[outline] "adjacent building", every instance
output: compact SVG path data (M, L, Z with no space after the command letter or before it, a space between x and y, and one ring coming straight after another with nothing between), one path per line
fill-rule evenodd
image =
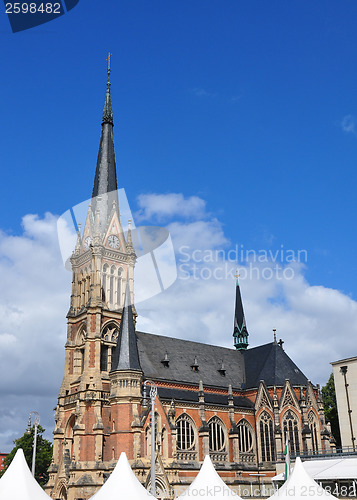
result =
M341 443L344 451L356 451L357 413L357 357L352 357L330 363L333 368L339 423L341 438Z
M148 401L143 398L143 382L149 379L157 384L158 394L156 402L156 486L159 498L172 498L194 479L206 454L210 455L222 478L234 489L260 481L268 482L276 473L276 462L288 438L293 453L330 450L329 432L325 422L322 402L319 388L313 385L289 357L275 337L272 343L250 348L239 281L232 290L232 306L234 344L231 349L175 338L136 331L136 312L134 302L134 270L136 258L131 231L123 232L118 202L109 70L99 150L91 203L83 230L79 229L76 245L71 259L73 274L65 352L64 378L59 393L55 417L54 450L47 491L53 499L70 500L87 499L99 489L115 466L121 452L125 451L138 478L146 487L150 487L151 428ZM232 332L220 332L220 335L232 336Z

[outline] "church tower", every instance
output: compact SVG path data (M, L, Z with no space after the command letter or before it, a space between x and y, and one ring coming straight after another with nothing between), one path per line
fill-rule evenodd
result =
M111 101L110 70L108 66L108 77L99 149L92 198L83 228L79 227L76 244L71 259L73 275L65 350L65 368L56 408L53 453L46 492L55 500L88 500L103 484L115 466L121 452L125 452L140 482L148 489L151 483L151 425L149 408L142 394L143 383L149 381L157 386L155 408L155 485L159 498L171 500L193 481L206 454L210 456L224 481L239 494L240 488L253 488L253 477L255 491L260 488L260 475L266 485L277 472L275 462L283 460L283 447L289 434L291 454L309 453L313 456L330 450L329 438L330 432L324 419L322 402L318 387L311 383L276 341L248 349L248 335L239 283L237 276L233 335L235 349L136 331L136 313L134 305L134 268L136 260L130 227L124 234L119 208L113 134L113 115Z
M126 236L121 225L118 197L113 132L113 115L111 103L110 68L108 64L108 77L99 149L92 196L82 234L79 226L75 249L71 258L73 276L70 306L67 316L68 321L67 340L65 347L65 367L56 410L55 421L53 458L47 490L55 498L67 499L88 498L103 482L103 460L110 461L117 458L113 432L122 439L121 421L118 417L118 403L124 403L122 392L120 402L114 389L119 383L133 385L130 396L140 396L141 374L138 358L133 361L132 349L136 314L133 304L133 282L136 257L131 238L130 222ZM116 352L118 345L124 345L118 360ZM131 362L135 362L133 368L134 383L130 376ZM121 449L125 451L125 445L121 442ZM126 351L128 359L122 359ZM114 404L112 416L111 403Z

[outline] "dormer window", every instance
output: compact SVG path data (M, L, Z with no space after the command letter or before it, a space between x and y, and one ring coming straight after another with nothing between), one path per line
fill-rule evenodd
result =
M218 371L220 374L220 375L224 377L226 374L226 370L224 366L223 359L221 365L221 366L218 370Z
M168 353L166 352L164 357L161 361L161 363L162 363L164 367L168 368L169 366L169 360L170 362L168 355Z
M194 361L194 362L191 366L192 371L197 372L199 371L199 365L197 360L197 356L195 356Z

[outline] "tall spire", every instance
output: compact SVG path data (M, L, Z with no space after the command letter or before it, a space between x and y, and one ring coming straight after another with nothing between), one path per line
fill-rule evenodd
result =
M131 370L142 371L140 364L137 346L134 321L130 297L131 297L128 278L127 280L125 299L125 303L122 315L119 332L117 344L114 351L112 367L111 372L123 370Z
M241 296L239 283L238 279L239 275L237 272L236 279L236 301L235 305L234 328L233 334L234 340L234 345L237 350L246 350L248 346L248 332L246 326L245 318Z
M110 213L113 201L111 196L106 195L113 191L117 191L117 182L113 132L113 114L111 102L110 77L110 60L111 54L109 54L107 71L108 77L106 94L104 108L103 112L102 127L98 156L92 196L93 200L92 205L92 211L95 215L98 203L101 213L100 217L102 230L104 230L107 218ZM98 196L101 197L101 201L96 199Z
M103 119L102 123L108 123L112 125L113 125L113 113L112 109L111 100L110 85L111 87L110 78L110 71L111 73L110 64L110 59L112 54L110 52L108 55L107 62L108 60L107 72L108 76L107 81L107 89L106 94L105 103L103 111Z

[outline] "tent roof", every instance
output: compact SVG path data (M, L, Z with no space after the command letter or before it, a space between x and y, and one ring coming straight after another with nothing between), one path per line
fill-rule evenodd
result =
M0 480L0 498L6 500L49 500L50 498L33 477L24 457L23 449L19 448L16 453L15 456L10 465Z
M225 484L216 471L208 454L205 459L197 476L191 484L176 500L185 500L192 497L199 496L200 500L204 500L207 498L218 500L228 500L226 499L233 496L237 500L241 500L241 498L237 495Z
M154 498L142 485L133 472L127 459L126 455L123 451L112 473L104 484L89 500L149 500Z
M278 491L267 500L276 500L281 498L285 498L306 500L306 497L310 497L314 496L319 497L325 500L333 500L335 497L326 491L317 483L313 479L306 471L299 457L297 457L293 471L288 479Z
M357 479L357 458L345 457L345 458L309 460L303 463L303 465L306 471L314 480ZM274 477L273 481L284 480L283 473Z

